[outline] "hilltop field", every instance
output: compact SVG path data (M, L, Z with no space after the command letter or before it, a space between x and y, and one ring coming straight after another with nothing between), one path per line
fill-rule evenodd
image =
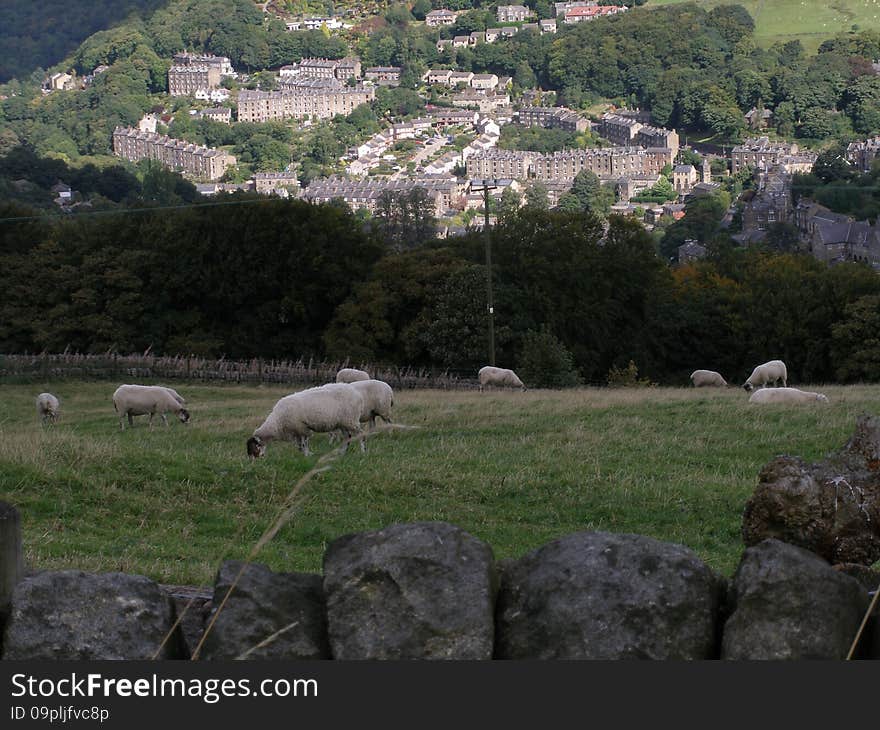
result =
M880 0L831 0L825 3L814 0L736 0L735 4L743 5L755 21L755 40L762 45L799 39L808 51L814 52L823 41L840 33L851 30L854 25L860 30L880 29ZM651 7L691 2L710 8L722 4L733 4L733 0L649 0L644 7Z
M491 544L498 558L516 557L561 535L582 530L634 532L685 544L723 573L732 574L741 553L740 516L763 464L781 452L816 460L845 443L859 413L880 411L880 386L825 387L831 406L751 408L742 389L649 389L504 392L401 391L395 400L396 421L416 428L371 436L367 456L354 449L305 486L303 506L257 557L277 570L319 571L325 543L341 535L403 521L444 520L458 525ZM0 385L0 497L19 506L23 519L27 561L32 568L136 572L166 583L209 584L221 559L244 558L273 519L295 482L330 448L325 435L312 437L316 456L305 458L288 443L270 443L267 457L253 464L245 455L245 441L286 389L279 387L216 387L176 384L192 409L192 422L148 429L142 416L133 430L120 431L111 400L111 382L70 382ZM39 426L33 397L49 388L62 399L63 417L55 426Z

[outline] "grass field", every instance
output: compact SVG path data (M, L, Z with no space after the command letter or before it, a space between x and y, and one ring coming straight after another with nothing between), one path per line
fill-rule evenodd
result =
M824 3L813 0L649 0L644 7L650 7L694 1L699 4L710 8L722 4L741 4L751 15L756 23L755 38L760 45L769 45L775 42L799 39L808 51L815 51L822 41L841 32L848 31L856 24L862 30L880 28L880 0L830 0Z
M833 404L825 407L748 407L743 390L658 389L551 391L480 394L474 392L402 391L395 398L396 421L419 428L382 433L370 438L367 456L353 450L305 486L303 507L257 557L277 570L319 571L325 543L341 535L401 521L447 520L492 544L497 558L516 557L560 535L582 530L635 532L687 545L725 575L733 572L741 552L740 515L762 465L776 454L789 453L815 460L844 443L860 412L880 413L880 386L825 387ZM267 457L253 464L246 459L244 442L285 390L280 388L176 385L192 406L192 422L148 429L142 417L133 429L119 430L110 398L115 385L95 381L0 385L0 498L17 503L23 516L27 560L33 568L136 571L163 582L208 584L222 559L243 558L268 526L293 485L330 447L324 435L312 438L316 456L305 458L288 443L270 443ZM63 418L56 426L40 427L33 407L34 396L48 388L62 399Z

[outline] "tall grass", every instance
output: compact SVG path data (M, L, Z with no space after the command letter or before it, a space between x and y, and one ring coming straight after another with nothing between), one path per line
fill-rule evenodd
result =
M506 392L402 391L395 396L395 421L420 428L377 434L363 456L356 448L314 477L295 516L261 550L257 559L277 570L319 571L326 543L342 534L414 520L449 520L491 544L498 558L515 557L556 537L579 530L633 532L685 544L719 570L730 575L741 554L740 515L762 465L776 454L790 453L815 461L844 442L860 412L879 412L880 386L823 387L833 403L825 407L750 407L743 390L645 389ZM138 418L134 429L120 430L111 402L112 383L72 382L0 386L0 496L21 508L27 561L35 568L133 571L167 583L210 583L221 559L244 559L276 517L294 485L332 448L323 435L312 438L316 457L305 458L290 444L271 442L266 458L250 463L244 443L287 387L177 385L194 414L190 424L150 429ZM54 392L62 399L62 418L56 426L40 426L33 400L42 389Z

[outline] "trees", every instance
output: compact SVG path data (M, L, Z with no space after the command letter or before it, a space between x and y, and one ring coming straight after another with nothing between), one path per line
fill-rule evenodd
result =
M391 249L399 251L410 249L433 239L436 235L435 202L424 187L416 186L408 192L394 193L387 190L380 195L372 221L375 232L382 238Z
M615 202L614 189L610 186L602 185L597 175L586 169L578 173L574 179L571 191L564 196L566 202L560 201L560 207L571 212L579 210L591 214L603 217L609 215L611 205Z
M868 381L880 381L880 301L880 296L875 294L863 296L847 305L844 319L832 325L832 338L835 366L835 377L843 382Z

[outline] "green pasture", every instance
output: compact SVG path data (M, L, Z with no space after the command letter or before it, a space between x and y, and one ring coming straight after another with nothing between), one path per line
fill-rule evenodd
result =
M718 570L731 574L741 553L740 516L762 465L782 452L815 460L844 443L860 412L880 413L880 386L826 387L830 406L750 406L742 389L648 389L503 392L398 391L394 420L411 427L370 436L366 456L354 448L305 485L302 506L257 557L277 570L320 571L325 544L341 535L407 521L446 520L489 542L498 558L516 557L559 536L582 530L633 532L687 545ZM15 503L22 513L27 561L32 568L136 572L166 583L209 584L221 560L244 557L273 520L295 482L332 448L323 434L312 438L313 457L305 458L290 443L271 443L265 459L249 462L244 442L287 389L280 387L222 387L174 383L192 409L191 423L147 428L145 416L135 420L135 428L121 431L110 401L114 383L61 381L0 386L0 498ZM62 420L45 428L38 421L33 400L41 390L51 390L62 399Z
M808 51L815 51L821 42L842 32L850 31L855 24L861 30L880 28L880 0L831 0L825 3L813 0L710 0L649 0L644 7L675 4L683 2L694 2L709 8L723 4L741 4L755 20L755 40L762 45L770 45L778 41L786 42L790 40L799 39Z

